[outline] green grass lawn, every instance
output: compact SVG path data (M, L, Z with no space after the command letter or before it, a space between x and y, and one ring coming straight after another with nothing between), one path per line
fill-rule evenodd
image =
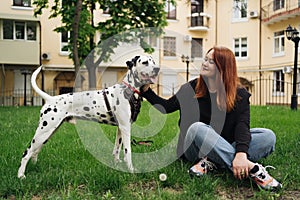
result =
M131 174L119 171L104 164L95 158L88 150L84 144L81 129L79 135L77 126L68 123L64 123L42 150L36 165L29 162L26 172L26 179L20 181L17 177L17 172L23 152L30 143L38 123L39 113L39 107L0 107L0 142L1 146L0 161L0 199L300 199L300 155L299 151L300 145L300 111L291 111L289 107L261 106L251 106L251 127L266 127L272 129L277 134L277 143L275 152L266 159L260 160L262 164L275 166L276 170L269 169L269 173L282 182L283 188L279 193L273 193L260 190L248 179L241 181L235 179L230 173L222 171L215 171L201 178L191 179L187 172L191 164L178 161L172 162L167 166L151 172ZM149 146L136 145L132 147L133 152L155 152L172 140L177 132L178 113L173 113L164 118L163 127L158 134L142 139L153 140L153 144ZM149 123L159 124L159 122L151 121L148 112L149 106L148 102L143 102L142 110L136 125L141 127L137 132L152 132L146 128ZM114 141L116 128L97 124L105 133L109 140ZM160 173L166 173L168 177L167 181L161 182L158 177ZM86 121L86 125L92 123Z

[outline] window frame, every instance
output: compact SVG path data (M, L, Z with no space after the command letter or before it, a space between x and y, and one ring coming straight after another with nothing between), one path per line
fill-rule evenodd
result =
M70 53L69 49L68 48L65 52L63 49L63 48L67 47L69 43L69 39L71 36L71 32L69 31L63 31L65 32L60 32L60 54L63 55L69 55ZM67 33L67 42L63 41L63 34L64 34Z
M248 38L246 37L241 37L237 38L234 38L233 40L233 44L234 54L237 59L247 59L248 57ZM243 48L243 40L246 40L245 46ZM238 47L236 46L236 42L238 39ZM243 52L247 53L246 54L246 56L243 56ZM238 52L238 56L237 54Z
M284 96L285 88L285 83L284 85L285 78L283 77L285 77L283 72L281 71L283 70L275 70L277 71L273 71L273 86L272 90L273 96Z
M2 24L2 28L1 33L2 37L1 39L5 40L9 40L26 41L37 41L37 23L36 23L33 21L12 20L9 19L5 19L1 20ZM21 31L21 34L24 35L20 38L17 37L17 28L18 24L23 24L23 31ZM6 29L5 31L6 27L7 29L11 29L9 34L12 34L12 37L7 38L5 33ZM34 31L33 32L32 38L30 38L28 33L30 27L32 27ZM8 26L5 27L5 22L9 22ZM10 26L12 27L9 27Z
M166 58L175 58L176 56L176 37L172 36L165 36L163 39L163 57ZM168 39L169 41L166 40Z
M170 0L167 0L165 6L166 17L167 19L176 20L177 16L177 9L175 4L174 6Z
M273 42L273 57L279 56L283 56L285 53L285 31L283 30L275 32L274 31ZM276 46L278 42L278 48ZM278 53L276 50L278 49Z
M13 0L13 6L24 7L31 7L31 0ZM20 2L15 2L18 1Z
M247 0L243 0L237 1L238 0L233 0L233 4L232 21L234 22L247 21L248 19L248 2Z
M273 0L273 11L276 11L284 8L285 6L285 0Z
M203 57L203 38L192 38L191 45L191 57L192 57L196 59L202 59ZM200 51L198 48L200 45ZM200 52L199 53L199 54L196 53Z

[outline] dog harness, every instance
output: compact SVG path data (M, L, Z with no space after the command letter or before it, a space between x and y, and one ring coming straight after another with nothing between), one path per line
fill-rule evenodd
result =
M124 82L123 83L127 86L126 89L124 91L124 96L129 102L131 109L131 123L136 121L138 114L139 114L141 105L142 98L139 94L141 93L139 91L128 84ZM112 122L118 123L116 119L115 115L112 110L107 96L107 92L104 90L103 89L104 102L105 100L106 107L111 118ZM136 93L139 95L137 97L133 94Z

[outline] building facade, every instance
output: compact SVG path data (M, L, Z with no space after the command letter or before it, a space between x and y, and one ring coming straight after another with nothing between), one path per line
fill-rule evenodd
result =
M292 93L292 87L294 60L294 43L286 38L285 31L288 25L300 29L300 0L260 0L256 1L244 0L183 0L174 5L167 3L165 8L167 13L168 25L163 36L154 40L152 44L156 50L153 56L161 66L161 71L158 85L153 87L162 96L168 97L176 92L183 83L198 76L200 66L207 50L215 45L222 45L231 49L235 54L238 65L238 74L242 83L252 94L251 103L256 105L279 104L289 104ZM60 34L52 30L61 24L60 19L56 18L49 19L50 12L46 10L37 18L33 17L33 8L31 0L3 0L0 10L0 63L1 67L0 78L0 105L41 105L41 100L32 93L29 77L32 72L37 66L44 65L44 74L38 81L39 85L46 91L53 94L58 94L70 91L74 85L75 74L72 62L68 57L69 52L65 48L68 41L68 33ZM101 89L121 80L126 70L125 61L136 55L144 52L136 45L128 46L128 44L118 48L110 63L102 63L97 72L97 88ZM98 9L95 21L105 20L109 16ZM83 86L87 86L86 74L83 74ZM297 84L297 95L299 92L299 84ZM298 76L300 81L299 70L297 66ZM100 37L98 32L95 40Z

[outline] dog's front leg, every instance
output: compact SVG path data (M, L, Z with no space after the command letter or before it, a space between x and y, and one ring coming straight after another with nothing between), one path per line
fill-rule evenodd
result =
M124 160L127 164L129 170L132 174L134 172L133 163L132 165L131 148L131 141L130 143L131 135L131 126L129 122L126 126L119 126L119 130L120 128L123 144L124 156Z
M122 145L122 139L121 132L119 128L119 126L117 130L115 144L113 152L115 162L118 163L116 162L120 162L120 153Z

